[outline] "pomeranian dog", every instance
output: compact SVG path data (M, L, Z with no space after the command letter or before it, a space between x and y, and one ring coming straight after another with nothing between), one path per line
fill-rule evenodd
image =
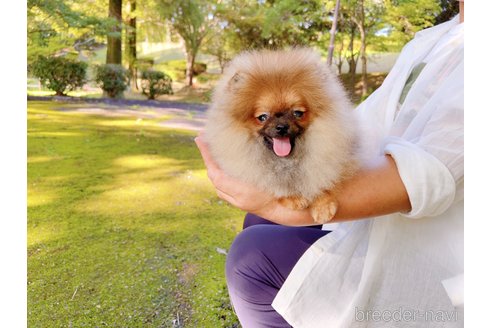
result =
M358 138L356 123L351 105L341 84L316 52L306 48L295 48L281 51L263 50L242 53L230 62L214 91L211 104L208 110L204 138L208 144L212 156L219 166L229 175L254 185L274 195L283 205L293 209L308 209L316 222L325 223L331 220L337 211L336 184L354 174L359 162L357 158Z

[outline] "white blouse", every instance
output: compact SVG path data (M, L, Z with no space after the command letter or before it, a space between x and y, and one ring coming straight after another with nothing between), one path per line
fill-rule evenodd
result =
M321 238L309 248L296 265L273 302L273 306L293 327L463 327L463 297L464 247L463 238L464 130L464 27L456 17L451 21L419 32L414 39L405 46L398 60L381 87L355 110L363 122L371 128L369 149L373 149L373 153L386 153L393 157L410 198L412 209L410 213L397 213L370 219L349 222L323 227L334 231ZM402 91L412 70L425 65L403 98Z

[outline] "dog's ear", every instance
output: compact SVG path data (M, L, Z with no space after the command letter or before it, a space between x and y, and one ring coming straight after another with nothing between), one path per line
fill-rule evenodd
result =
M244 82L245 79L244 74L240 73L241 72L236 72L229 81L228 84L228 86L229 90L233 91L237 91L241 86Z

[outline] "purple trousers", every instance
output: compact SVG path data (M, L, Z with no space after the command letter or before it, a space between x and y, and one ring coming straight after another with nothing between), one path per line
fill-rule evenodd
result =
M276 295L296 263L306 250L317 240L329 232L321 230L321 226L299 227L289 227L276 224L252 214L246 214L242 232L237 236L232 244L226 260L226 277L230 298L242 327L247 328L278 327L292 327L274 310L271 305Z

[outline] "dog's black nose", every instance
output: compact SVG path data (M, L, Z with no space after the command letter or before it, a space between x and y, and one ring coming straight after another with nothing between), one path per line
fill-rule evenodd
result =
M289 125L285 124L279 124L276 126L276 130L279 135L283 135L282 136L287 134L289 127Z

